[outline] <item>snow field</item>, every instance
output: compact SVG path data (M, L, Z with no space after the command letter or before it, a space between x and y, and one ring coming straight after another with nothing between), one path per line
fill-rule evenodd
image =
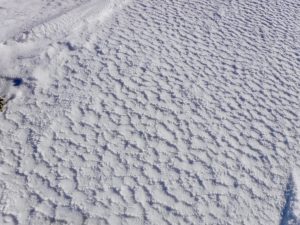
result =
M0 133L1 146L0 187L0 221L5 224L223 224L277 224L298 223L298 172L295 168L299 168L299 75L300 70L297 35L297 27L299 23L299 3L292 1L244 1L156 0L150 1L134 0L104 22L90 17L82 24L77 24L76 13L80 19L101 9L86 7L89 3L32 29L32 33L22 42L8 41L10 46L48 41L35 51L24 52L25 57L15 57L16 68L7 66L13 63L0 59L11 73L21 75L25 83L15 88L23 91L22 95L9 104L5 113L1 114ZM43 33L41 27L45 27L47 32Z

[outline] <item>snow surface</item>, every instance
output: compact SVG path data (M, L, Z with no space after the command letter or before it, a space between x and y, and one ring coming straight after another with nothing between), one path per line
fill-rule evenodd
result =
M105 224L264 224L300 224L300 146L299 142L300 82L300 2L292 0L269 1L265 0L151 0L101 0L67 1L33 0L28 1L0 0L0 77L0 94L7 102L4 112L0 114L0 224L72 224L76 225Z
M58 0L31 0L27 1L23 0L0 0L0 24L1 30L0 37L0 41L4 41L8 38L13 36L23 31L27 31L31 28L41 23L41 22L49 20L58 16L63 15L67 12L75 8L81 4L89 0L66 0L62 1Z

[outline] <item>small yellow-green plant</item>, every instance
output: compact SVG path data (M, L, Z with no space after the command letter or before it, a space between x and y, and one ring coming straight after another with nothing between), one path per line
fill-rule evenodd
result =
M0 112L3 112L5 107L6 103L5 99L2 97L0 97Z

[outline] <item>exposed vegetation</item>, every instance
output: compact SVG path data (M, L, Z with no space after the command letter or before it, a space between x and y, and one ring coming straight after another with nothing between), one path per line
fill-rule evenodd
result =
M0 112L3 112L5 107L6 103L5 99L2 97L0 97Z

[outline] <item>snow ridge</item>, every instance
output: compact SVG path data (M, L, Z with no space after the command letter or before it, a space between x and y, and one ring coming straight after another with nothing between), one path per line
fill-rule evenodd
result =
M61 39L66 36L70 34L70 32L76 32L81 27L85 25L86 26L93 24L93 22L98 21L102 21L115 11L117 8L121 8L126 4L128 4L129 0L91 0L61 15L50 20L44 22L32 28L29 32L27 30L24 34L26 39L37 40L45 39L49 39L52 41ZM21 39L24 38L21 33Z
M113 5L111 0L95 0L86 3L58 17L53 19L33 28L31 32L31 36L39 39L44 38L52 39L57 36L62 37L67 36L71 30L73 31L85 22L93 18L99 19L109 13L112 9L112 5Z
M0 37L0 41L4 41L8 40L18 34L23 32L27 32L34 27L46 21L48 21L70 11L87 2L91 0L67 0L63 1L57 0L37 0L23 1L1 0L0 3L0 24L1 30Z

